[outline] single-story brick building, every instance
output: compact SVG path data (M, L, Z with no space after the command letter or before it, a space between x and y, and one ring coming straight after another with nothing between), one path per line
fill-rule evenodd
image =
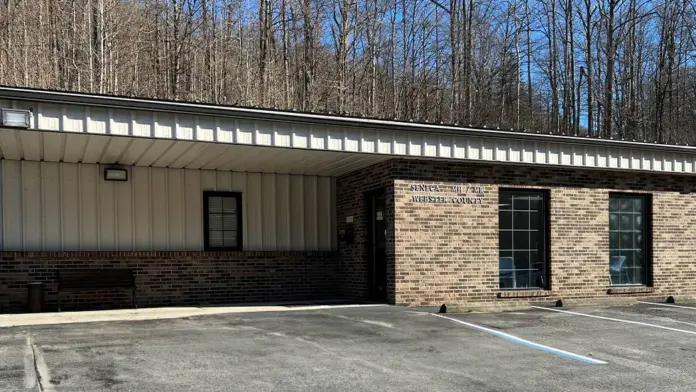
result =
M0 223L0 311L20 311L27 306L27 282L45 282L47 307L57 307L57 272L81 269L127 269L133 271L139 306L148 306L322 299L365 300L411 305L503 306L561 299L591 300L621 297L696 296L696 147L405 122L5 87L0 87ZM129 306L128 290L93 290L65 294L64 308Z

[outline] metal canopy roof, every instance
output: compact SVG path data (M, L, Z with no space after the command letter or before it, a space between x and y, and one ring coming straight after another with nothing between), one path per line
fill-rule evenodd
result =
M147 110L196 115L225 116L255 120L277 121L323 125L333 125L397 131L412 131L462 135L483 135L490 137L518 138L548 142L550 141L567 143L617 145L648 149L679 151L696 151L696 147L692 146L667 144L566 135L540 133L531 131L507 130L480 128L440 124L436 124L322 114L284 110L205 104L194 102L166 100L60 91L6 86L0 86L0 99L29 101L36 102L73 104L133 110Z
M277 167L290 170L285 162L296 162L300 167L303 159L311 154L313 162L324 171L341 174L344 169L327 169L330 163L353 170L363 163L368 164L396 157L455 160L477 162L564 166L582 168L696 174L696 148L689 146L661 145L639 142L473 128L249 108L208 105L204 104L63 92L10 87L0 87L0 108L30 109L33 114L31 130L0 130L0 151L6 159L80 160L152 166L169 165L195 165L204 158L183 163L200 152L206 159L219 152L219 169L229 168L237 157L245 156L244 163L248 166L256 160L275 170L269 159L278 161ZM209 161L206 168L214 168L217 163ZM54 142L64 146L62 152L54 146ZM123 152L114 146L123 146ZM43 144L42 148L31 147Z
M160 167L295 174L339 176L388 159L390 157L380 155L350 154L340 152L274 148L215 143L120 136L83 134L0 129L0 158L16 160L80 163L94 163Z

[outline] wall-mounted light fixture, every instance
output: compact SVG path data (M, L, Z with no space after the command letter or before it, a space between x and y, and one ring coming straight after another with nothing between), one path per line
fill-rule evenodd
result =
M117 167L108 167L104 169L104 181L128 181L128 171L125 169Z
M2 108L4 109L0 109L2 116L2 125L6 127L25 128L25 129L30 127L31 116L31 112L29 110L13 109L6 109Z

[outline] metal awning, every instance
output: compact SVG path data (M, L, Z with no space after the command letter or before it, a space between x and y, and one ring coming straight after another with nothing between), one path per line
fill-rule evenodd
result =
M150 138L140 138L124 136L8 129L0 129L0 157L6 159L57 162L110 164L178 168L278 173L337 176L389 159L388 156L372 154L352 154L335 151L317 151L306 149L295 149L253 146L205 142Z
M683 174L696 174L696 147L534 133L415 123L191 103L6 87L0 87L0 108L27 109L33 113L28 130L0 129L0 153L4 158L149 166L247 170L263 169L270 172L339 175L378 162L397 157L495 163Z

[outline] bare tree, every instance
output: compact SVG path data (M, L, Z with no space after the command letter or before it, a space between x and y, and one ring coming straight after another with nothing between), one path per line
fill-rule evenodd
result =
M418 1L390 0L165 0L0 0L0 84L235 104L364 115L408 120L537 129L546 132L561 132L665 141L696 142L696 112L696 6L689 0L439 0Z

